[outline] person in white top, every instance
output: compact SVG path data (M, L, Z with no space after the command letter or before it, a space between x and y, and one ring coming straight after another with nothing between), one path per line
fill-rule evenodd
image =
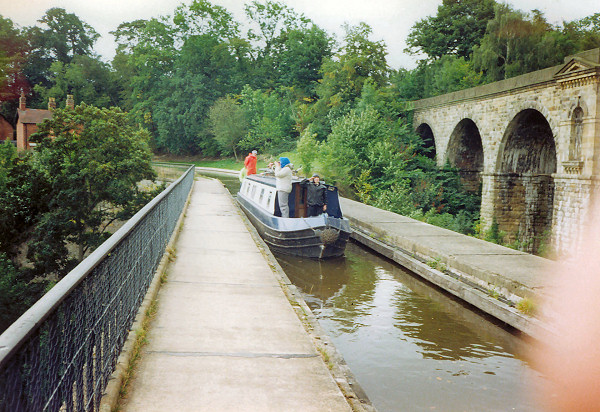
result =
M288 200L289 194L292 190L292 172L290 160L286 157L280 157L279 161L275 163L275 168L276 186L277 194L281 216L287 218L289 217L289 211Z

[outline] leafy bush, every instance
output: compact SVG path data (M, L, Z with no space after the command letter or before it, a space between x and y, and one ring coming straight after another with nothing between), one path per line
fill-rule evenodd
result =
M402 180L395 183L392 187L387 190L378 191L372 205L376 207L391 211L406 216L415 216L423 212L413 204L411 196L411 189L408 180Z
M319 152L319 144L316 139L316 134L312 132L312 127L307 127L302 133L297 143L296 150L305 175L309 176L311 173Z
M18 271L4 253L0 253L0 333L6 329L26 308L24 304L26 287L26 283L18 280Z

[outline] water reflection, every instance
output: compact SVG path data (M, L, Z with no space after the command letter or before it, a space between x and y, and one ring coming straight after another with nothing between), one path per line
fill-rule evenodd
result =
M348 261L344 257L326 260L305 259L299 258L291 258L283 255L278 257L281 264L285 271L294 273L294 284L307 292L314 304L320 307L340 292L348 282Z
M203 172L199 175L219 179L225 186L231 194L235 196L239 190L241 184L239 179L237 175L226 174L215 172Z
M349 243L345 258L322 262L285 256L276 256L290 280L303 292L306 301L345 358L351 369L379 411L430 410L457 411L538 411L528 394L528 388L543 379L518 356L525 344L519 338L468 309L461 303L424 283L394 264L382 259L362 247Z
M538 387L543 378L520 357L525 344L517 337L467 308L463 304L421 281L394 264L353 243L348 243L345 258L325 261L317 261L284 256L276 256L290 279L302 292L307 303L329 335L378 411L541 411L531 399L532 388ZM234 196L240 187L236 178L218 176Z

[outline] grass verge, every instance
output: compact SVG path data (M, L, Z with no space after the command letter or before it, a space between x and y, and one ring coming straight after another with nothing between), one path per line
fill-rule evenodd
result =
M112 412L117 412L121 411L129 388L130 383L131 383L138 363L141 357L143 347L148 343L147 338L149 327L156 314L158 305L158 301L154 299L146 311L145 316L140 329L136 330L136 338L133 347L130 361L124 373L123 378L119 392L119 402ZM161 283L165 283L164 282L161 277Z

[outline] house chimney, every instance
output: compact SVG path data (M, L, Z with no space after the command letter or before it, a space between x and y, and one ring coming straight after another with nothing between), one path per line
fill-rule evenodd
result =
M74 109L74 100L73 95L67 95L66 106L67 108Z
M52 110L56 109L56 103L55 98L51 97L49 99L48 106L48 110Z
M19 100L19 110L26 110L26 98L24 93L22 90Z

